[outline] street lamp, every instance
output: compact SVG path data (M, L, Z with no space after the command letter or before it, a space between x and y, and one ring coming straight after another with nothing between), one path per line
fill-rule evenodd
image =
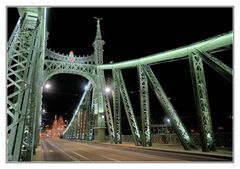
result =
M171 125L171 121L170 118L166 117L164 117L164 123L167 125Z
M45 84L44 88L46 89L50 89L51 87L52 86L48 83L46 84Z
M169 123L170 123L170 119L168 118L165 120Z
M87 90L88 90L88 85L85 85L84 89Z
M106 87L105 90L106 93L110 93L111 92L111 88L110 87Z

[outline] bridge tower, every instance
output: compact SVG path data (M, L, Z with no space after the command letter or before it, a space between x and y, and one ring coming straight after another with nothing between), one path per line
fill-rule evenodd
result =
M103 88L104 88L102 83L101 76L104 76L104 74L102 70L97 70L97 77L98 75L96 88L97 94L97 102L98 104L96 106L98 111L96 117L95 115L96 121L94 129L94 140L100 141L104 141L105 139L105 120L104 111ZM102 39L100 24L101 18L94 17L97 21L96 31L96 35L95 40L93 44L94 50L94 58L93 58L95 65L99 65L103 64L103 46L105 42Z

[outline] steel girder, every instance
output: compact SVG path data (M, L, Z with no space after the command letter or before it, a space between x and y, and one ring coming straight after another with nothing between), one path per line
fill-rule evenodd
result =
M197 112L200 130L202 146L202 151L207 152L211 150L215 150L215 144L211 117L209 104L208 99L207 88L206 84L202 59L198 54L200 53L198 52L191 52L189 56L189 60L192 78L194 93L195 99L195 103L197 108Z
M75 118L75 119L77 122L76 136L76 139L80 139L80 115L78 112Z
M232 69L221 61L215 57L211 54L207 52L204 52L198 49L195 49L194 53L195 53L201 57L205 62L215 70L221 75L225 78L230 82L232 82Z
M101 81L101 88L102 86L101 90L103 94L104 103L106 120L109 134L109 137L111 142L115 142L115 130L113 120L112 112L108 94L105 91L106 85L105 76L103 70L99 70L98 73L100 77Z
M91 89L90 87L87 91L84 101L84 118L83 116L84 121L82 122L84 122L83 127L84 125L84 135L86 136L83 138L87 140L88 136L88 131L92 129L91 128L88 129L89 126L90 128L89 124L89 115L91 112Z
M138 74L140 94L140 100L141 112L142 136L142 145L145 146L152 146L151 136L150 121L150 107L149 100L148 87L148 83L147 78L144 72L140 66L138 66Z
M8 63L7 86L8 90L7 103L7 111L9 120L8 131L8 161L14 161L27 160L31 159L31 155L34 147L30 143L34 141L32 136L35 135L35 130L33 126L35 121L35 112L31 112L30 110L34 110L35 103L32 99L32 93L34 74L36 70L35 66L38 52L40 48L41 43L39 42L43 39L38 38L41 31L44 20L45 19L39 20L38 15L34 13L30 13L26 12L19 22L18 22L10 39L8 43ZM29 122L32 120L34 122Z
M94 111L92 105L93 100L91 95L92 95L93 88L91 84L89 91L88 89L88 91L87 95L88 99L86 100L87 108L87 125L86 129L87 127L86 136L86 140L91 141L93 137L92 138L93 134L94 120Z
M136 146L137 145L141 145L142 143L142 141L140 133L135 117L134 113L129 96L127 92L127 91L124 80L122 74L120 70L117 69L113 71L116 73L116 76L118 79L117 78L119 89L120 87L120 91L124 106L125 110L128 120L129 124L133 137Z
M94 123L94 119L95 105L94 106L95 102L95 87L92 91L90 110L88 113L88 117L87 128L87 135L86 137L87 141L92 141L93 139L93 133Z
M97 66L98 69L122 69L136 67L139 65L154 64L163 62L168 61L172 61L188 57L189 50L193 48L201 49L203 51L212 51L220 49L220 48L228 46L232 44L233 40L233 34L231 31L230 33L226 33L198 42L182 47L164 52L158 53L140 58L127 61L120 62L112 64L108 64L100 65Z
M93 85L95 86L96 82L96 80L95 82L97 76L96 73L96 66L87 64L72 63L70 62L61 61L45 60L44 65L44 79L46 79L55 74L64 73L78 74L83 76L90 80Z
M145 73L155 94L157 97L163 109L166 114L170 119L172 123L173 128L178 136L185 150L189 150L197 148L191 136L186 129L173 106L169 100L167 96L159 82L149 66L147 65L141 65L141 66Z
M51 60L54 61L52 60L58 61L69 62L69 55L60 54L55 52L56 51L51 51L50 49L46 49L46 58L47 60ZM93 56L95 55L88 55L86 56L74 56L75 61L74 61L75 63L84 64L93 64L94 62L94 58Z
M121 124L121 100L120 91L118 87L118 84L116 70L114 69L112 70L113 80L113 93L112 91L113 99L113 103L114 119L115 135L116 135L115 138L116 138L115 142L116 144L120 144L122 143L122 139Z
M88 125L87 123L88 117L89 117L87 112L91 111L90 110L90 96L92 88L91 82L88 82L87 87L87 88L84 92L76 110L69 124L63 133L63 137L66 138L70 137L73 138L78 138L82 140L86 138L88 130L92 130L90 129L92 128L88 129ZM73 130L77 132L74 134L73 134Z

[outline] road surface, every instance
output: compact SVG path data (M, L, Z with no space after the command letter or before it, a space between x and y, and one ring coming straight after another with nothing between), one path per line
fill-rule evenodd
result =
M46 139L42 141L42 148L41 161L61 161L65 162L68 161L89 162L87 163L96 162L165 162L163 161L170 162L179 161L183 162L204 161L226 161L226 159L222 159L211 157L196 155L175 153L171 152L166 152L153 150L141 149L131 147L117 146L105 144L74 141L70 141L62 139Z

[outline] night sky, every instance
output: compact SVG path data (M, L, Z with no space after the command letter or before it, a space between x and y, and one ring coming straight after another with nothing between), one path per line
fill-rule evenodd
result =
M173 49L231 31L233 31L232 14L232 8L49 8L47 28L49 33L48 47L58 52L67 54L72 50L77 55L85 55L93 53L93 44L96 32L96 20L92 18L95 16L103 18L101 25L102 37L105 42L104 49L104 63L123 61L143 57L148 55ZM151 66L179 115L186 125L188 129L196 127L196 117L191 78L188 60L182 60L175 62L169 62ZM62 75L53 76L49 81L53 86L51 90L43 92L43 105L47 112L43 120L45 124L49 124L55 114L63 115L64 119L70 119L74 109L75 109L84 89L87 80L83 77L75 75ZM215 132L219 126L224 126L224 131L232 131L232 121L229 116L232 116L232 84L226 80L206 64L204 64L206 79L208 90L211 113ZM140 114L138 100L138 92L137 73L136 69L127 69L122 71L124 76L127 87L135 112L137 120ZM151 118L153 123L162 123L164 113L152 91L150 91ZM16 9L8 8L8 38L12 31L18 18ZM230 50L215 56L231 67L232 67L232 51ZM122 111L124 121L125 118L124 111ZM109 71L105 73L110 76Z

